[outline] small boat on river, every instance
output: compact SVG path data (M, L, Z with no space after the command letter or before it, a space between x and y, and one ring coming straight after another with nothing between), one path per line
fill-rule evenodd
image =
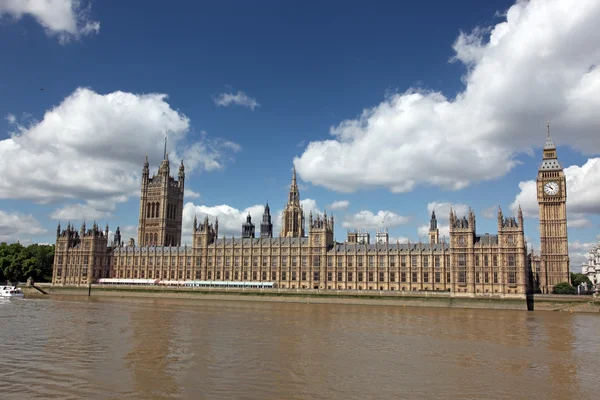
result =
M10 299L15 298L22 298L24 297L24 293L21 289L14 286L4 286L0 287L0 298L6 299L6 298Z

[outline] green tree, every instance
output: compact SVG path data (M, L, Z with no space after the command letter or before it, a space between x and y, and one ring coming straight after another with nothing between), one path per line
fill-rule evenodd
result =
M553 294L561 294L566 295L573 294L577 294L577 289L574 287L568 282L562 282L560 283L559 283L553 287Z
M6 280L24 282L30 277L37 281L50 281L52 276L52 269L54 257L54 245L43 245L33 244L26 247L17 242L17 243L8 244L4 242L0 244L0 281Z
M581 273L571 273L571 284L575 287L579 286L582 283L587 283L589 289L592 285L593 286L589 278L585 275Z

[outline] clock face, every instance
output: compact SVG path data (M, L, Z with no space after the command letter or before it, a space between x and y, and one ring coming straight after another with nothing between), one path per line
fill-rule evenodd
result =
M559 191L559 187L558 183L554 182L549 182L544 185L544 192L549 195L556 195Z

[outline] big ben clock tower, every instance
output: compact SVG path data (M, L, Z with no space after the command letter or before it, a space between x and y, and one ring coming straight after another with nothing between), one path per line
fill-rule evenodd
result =
M544 293L551 293L554 286L561 282L570 282L570 275L568 251L566 203L567 198L566 181L563 169L557 158L556 147L550 136L550 130L548 125L548 135L543 150L543 161L538 170L537 183L537 197L539 208L541 255L540 287Z

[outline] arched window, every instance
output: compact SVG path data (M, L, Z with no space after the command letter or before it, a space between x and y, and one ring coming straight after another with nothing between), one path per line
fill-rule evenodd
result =
M156 213L155 217L157 218L160 217L160 210L159 212L160 206L160 202L156 202Z
M151 212L151 204L149 201L147 204L147 218L150 218Z
M154 235L154 245L155 247L158 243L158 235L156 232Z
M147 247L149 244L149 235L147 232L145 235L145 243L144 243Z
M150 217L153 218L154 218L154 205L155 205L154 203L150 203Z

